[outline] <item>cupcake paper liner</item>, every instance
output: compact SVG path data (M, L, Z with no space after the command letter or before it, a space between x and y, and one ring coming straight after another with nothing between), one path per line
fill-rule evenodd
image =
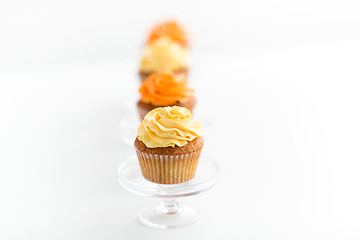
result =
M141 171L144 178L152 182L160 184L176 184L186 182L192 179L195 175L197 168L201 152L201 148L200 150L194 152L181 155L166 155L146 153L136 149L136 151L140 165Z

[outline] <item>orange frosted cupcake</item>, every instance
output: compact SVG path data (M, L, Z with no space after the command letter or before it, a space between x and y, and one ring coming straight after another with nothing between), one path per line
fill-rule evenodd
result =
M139 161L142 174L149 181L161 184L177 184L191 180L195 175L204 141L201 136L203 131L201 122L192 119L191 112L185 108L174 106L154 109L147 114L138 129L135 144L136 153Z
M147 44L143 52L140 64L140 70L139 72L141 81L144 81L151 73L162 72L170 72L181 77L187 77L189 66L189 54L187 49L175 41L171 38L167 36L164 36L157 38Z
M137 104L140 119L143 119L146 114L153 109L159 107L172 106L176 105L177 106L184 107L192 111L195 105L196 101L194 94L194 90L188 87L187 79L181 77L177 77L170 73L159 72L161 73L152 73L142 84L139 90L141 97Z
M170 38L184 47L188 47L188 40L187 35L183 28L175 21L169 21L159 24L153 28L149 35L147 43L148 42L149 43L157 39L165 36Z

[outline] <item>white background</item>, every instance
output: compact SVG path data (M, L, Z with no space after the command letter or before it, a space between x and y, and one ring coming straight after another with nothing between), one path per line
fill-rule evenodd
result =
M0 8L0 239L275 239L360 239L360 233L360 116L359 112L360 48L360 7L358 1L280 1L110 1L65 0L61 1L2 1ZM193 226L177 230L163 231L150 229L141 225L136 219L139 209L158 200L134 195L121 188L117 181L117 167L125 159L134 154L134 150L122 142L119 121L126 116L123 106L136 103L138 80L136 75L141 48L150 27L157 21L177 17L190 32L193 61L190 80L198 97L197 114L211 121L211 131L207 138L204 153L217 161L221 167L222 173L219 183L210 191L184 200L199 207L202 216Z

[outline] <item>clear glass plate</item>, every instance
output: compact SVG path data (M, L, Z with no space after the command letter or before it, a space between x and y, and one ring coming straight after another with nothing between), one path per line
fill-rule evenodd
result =
M195 195L205 191L215 185L219 177L219 167L215 162L206 157L202 156L200 158L198 168L195 177L191 180L187 182L178 184L159 184L153 183L143 178L136 155L124 161L119 167L118 174L119 183L127 190L136 194L161 198L162 200L160 205L148 207L140 211L139 218L142 223L148 226L162 229L183 227L196 221L199 215L198 211L195 208L188 205L180 205L175 198L178 198Z

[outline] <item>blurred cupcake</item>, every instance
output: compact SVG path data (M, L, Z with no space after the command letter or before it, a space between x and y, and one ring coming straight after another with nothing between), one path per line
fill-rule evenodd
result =
M140 66L140 78L143 82L151 73L160 72L170 72L181 77L186 77L188 72L189 60L189 55L188 50L178 43L167 36L164 36L157 38L150 42L146 46L142 55Z
M173 21L169 21L159 24L153 28L149 35L147 43L148 42L149 43L157 39L165 36L170 38L174 41L181 45L181 46L186 47L188 46L188 41L186 32L184 30L177 22Z
M203 131L201 122L192 119L191 112L185 108L174 106L154 109L147 114L138 129L138 135L134 143L142 174L144 178L152 182L162 184L176 184L186 182L192 179L195 175L204 141L201 136Z
M137 104L139 114L141 121L147 113L153 109L159 107L172 106L176 105L177 106L184 107L192 111L195 105L196 101L194 94L194 90L189 88L188 84L186 79L182 77L177 77L170 73L161 72L151 74L141 85L139 90L141 97Z

